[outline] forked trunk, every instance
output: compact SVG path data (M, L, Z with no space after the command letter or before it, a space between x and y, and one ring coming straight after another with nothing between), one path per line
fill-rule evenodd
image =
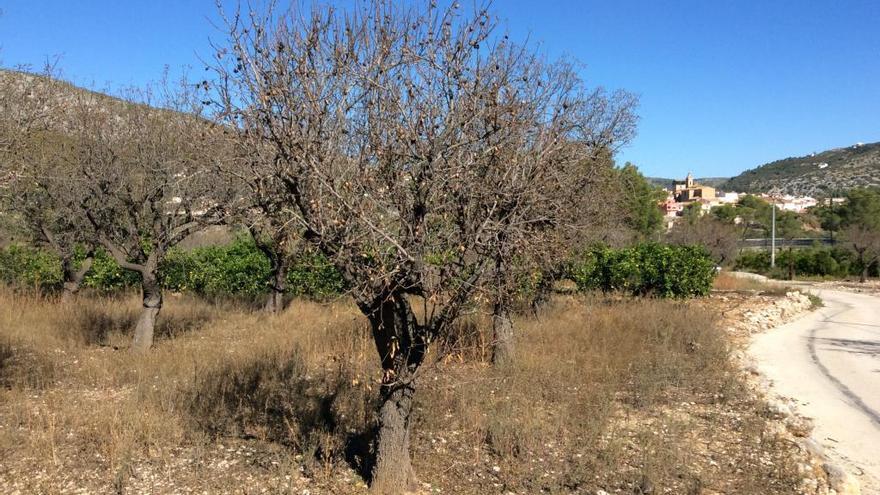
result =
M161 287L158 281L158 275L155 270L149 271L145 271L142 275L142 284L143 306L135 328L132 350L138 352L143 352L150 349L153 343L153 339L156 320L162 306L162 292Z
M79 268L74 268L71 260L67 259L62 262L62 267L64 274L64 280L61 298L62 302L67 302L73 299L80 289L85 276L88 271L91 267L93 262L93 257L89 256L84 258Z
M513 358L514 346L514 334L513 325L508 305L501 302L496 302L493 309L493 342L492 363L497 366L511 362Z
M372 492L385 495L395 495L415 491L419 485L410 460L410 443L411 417L415 387L415 375L427 351L428 340L426 328L418 324L409 304L403 295L393 295L383 300L374 311L367 315L370 320L377 349L382 362L384 372L380 394L379 420L371 486Z
M269 285L269 292L266 303L264 307L264 311L273 314L281 313L285 308L285 293L287 281L286 280L288 272L288 263L283 259L272 262L272 273Z

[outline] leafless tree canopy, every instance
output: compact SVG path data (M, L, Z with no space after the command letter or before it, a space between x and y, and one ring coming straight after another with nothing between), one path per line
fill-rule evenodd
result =
M877 263L880 258L880 231L865 225L853 224L845 228L842 233L851 250L856 254L860 270L860 281L864 283L867 279L869 269L872 264Z
M690 245L699 244L705 246L715 262L719 265L727 265L733 262L738 252L738 244L739 236L736 228L733 224L724 222L716 219L708 215L696 218L692 223L683 219L675 224L671 231L667 235L667 239L670 243L678 245Z
M60 257L64 276L64 296L75 293L91 263L92 239L77 221L71 205L77 198L70 187L53 187L53 178L67 175L64 155L69 149L69 142L64 134L66 102L63 97L70 86L60 80L58 72L50 65L39 75L22 72L0 72L0 142L2 142L0 178L0 210L16 231L21 231L32 244L51 250ZM78 265L74 257L81 248L84 258Z
M213 176L210 163L219 129L201 117L202 103L193 100L194 88L162 86L159 94L131 90L126 101L74 88L53 79L44 79L39 86L47 89L43 103L26 105L34 116L45 106L52 119L44 127L16 140L13 180L9 189L15 197L13 209L26 218L36 238L54 247L68 264L75 245L101 246L113 256L122 268L139 272L144 294L144 310L135 332L135 349L151 346L153 325L163 302L158 276L159 264L169 248L206 224L219 221L230 199L228 192ZM80 279L84 273L81 266L75 275Z
M528 246L539 245L543 235L571 217L572 196L591 180L593 159L626 141L634 133L633 96L587 89L571 62L549 62L527 47L518 46L496 31L496 20L483 8L464 14L454 5L447 10L423 3L411 8L378 1L359 4L349 12L318 8L308 12L249 12L228 17L229 43L217 48L217 102L224 123L236 133L242 146L261 158L247 164L256 181L279 181L278 209L288 209L307 240L331 258L349 283L356 303L370 320L385 373L374 487L399 487L414 482L407 451L414 375L431 341L451 323L490 272ZM423 307L418 319L411 305Z

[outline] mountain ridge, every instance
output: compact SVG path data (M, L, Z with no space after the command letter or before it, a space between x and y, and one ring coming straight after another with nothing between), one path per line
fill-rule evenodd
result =
M798 157L789 157L767 163L745 171L719 185L721 189L732 191L751 193L789 194L797 196L814 196L825 197L839 194L853 188L875 186L880 186L880 142L858 143L845 147L831 149Z

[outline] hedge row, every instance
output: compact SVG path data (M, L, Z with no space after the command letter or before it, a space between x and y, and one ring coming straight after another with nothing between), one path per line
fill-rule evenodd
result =
M770 264L770 254L767 250L755 251L744 251L738 258L735 265L735 269L764 274L776 278L787 278L790 266L793 265L795 276L810 276L842 278L850 275L855 276L859 275L862 269L852 252L838 247L831 248L818 246L808 248L778 251L776 259L776 267L771 269ZM869 275L878 276L878 267L875 263L869 270Z
M580 290L624 291L635 295L665 297L685 297L708 294L716 269L709 254L704 248L695 246L676 246L648 243L622 249L599 247L585 252L570 263L568 277L575 281ZM226 246L205 247L188 251L176 250L169 253L160 269L163 286L171 291L186 291L209 296L230 295L252 297L265 293L270 272L270 263L250 238L241 238ZM53 290L61 288L63 278L59 259L51 254L32 248L12 246L0 251L0 280L9 284ZM295 295L322 298L342 293L345 287L341 276L325 257L317 254L303 254L295 260L288 273L288 292ZM85 286L101 291L110 292L139 285L137 274L121 269L111 257L99 251L84 281ZM538 281L529 279L529 288Z
M595 290L627 292L634 295L670 298L679 298L705 295L709 293L716 273L715 264L707 250L701 246L676 246L653 243L644 243L632 247L618 249L598 247L586 251L571 264L569 275L581 291Z
M189 251L175 250L169 252L160 268L161 281L166 289L174 291L186 291L209 296L230 295L252 297L265 293L270 273L270 262L250 238L241 238L228 245L198 248ZM28 247L14 245L0 250L0 281L16 286L37 287L46 290L59 290L63 283L63 276L59 259L51 253ZM340 275L324 256L316 254L304 254L295 259L288 273L288 292L294 295L323 298L341 293L344 289L344 283ZM104 292L111 292L139 285L138 274L122 269L106 252L98 251L92 267L84 279L84 286Z

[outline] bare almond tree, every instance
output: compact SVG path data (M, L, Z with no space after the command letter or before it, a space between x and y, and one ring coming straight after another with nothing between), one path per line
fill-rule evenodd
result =
M0 69L0 151L3 155L4 172L11 175L11 156L32 134L46 129L51 119L48 104L52 90L51 79L47 81L45 77L29 73L27 66L14 70ZM54 66L48 65L44 69L44 75L51 76L55 74Z
M64 174L62 154L67 151L67 98L75 89L60 80L58 72L53 65L47 65L40 75L21 71L0 71L0 134L3 186L0 190L0 211L14 217L14 223L23 231L32 244L54 252L61 261L64 280L62 298L67 300L79 290L85 275L91 266L94 247L83 225L78 223L70 208L73 197L69 188L53 188L48 178Z
M697 244L705 246L715 263L720 266L731 264L735 259L738 252L739 231L734 224L719 220L709 215L696 218L691 223L683 219L675 224L666 237L669 243L677 245L693 245Z
M328 9L255 12L228 16L229 42L217 48L215 91L222 121L255 156L272 150L269 159L255 160L254 176L275 178L284 184L278 207L290 209L305 241L324 253L342 274L358 307L369 320L383 371L372 487L378 493L399 493L417 486L409 452L413 401L418 373L432 342L450 326L476 294L520 249L541 243L546 230L566 217L556 194L566 187L577 187L591 168L582 166L595 147L630 134L623 121L632 121L629 111L615 112L614 98L585 88L571 63L547 63L529 49L516 46L495 31L496 21L484 8L462 15L455 4L446 9L424 2L410 8L379 0L338 12Z
M221 221L227 199L227 192L212 174L212 142L219 130L201 117L201 103L193 100L193 89L169 90L167 84L159 95L146 91L131 90L124 101L112 100L94 93L80 92L72 102L70 135L72 140L65 165L68 175L54 177L53 186L56 190L68 188L76 194L75 211L79 220L88 226L96 244L104 248L122 268L140 274L143 308L134 330L132 350L141 351L151 348L156 319L164 302L158 268L170 248L206 225Z
M298 217L292 207L285 203L285 185L279 178L268 172L272 167L267 163L274 159L271 149L256 150L241 146L242 140L226 139L227 151L223 153L223 159L217 162L221 176L228 180L230 186L236 190L236 207L229 218L229 222L246 226L259 250L266 256L270 264L270 273L267 282L268 296L263 308L267 313L278 314L287 307L285 296L288 272L295 256L302 253L305 247ZM235 133L228 130L226 137Z
M880 231L864 224L852 223L841 232L851 250L855 253L860 271L860 282L864 284L867 280L869 271L871 265L880 261Z

